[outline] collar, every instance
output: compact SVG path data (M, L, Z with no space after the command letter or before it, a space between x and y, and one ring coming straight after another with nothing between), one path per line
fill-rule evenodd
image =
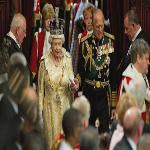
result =
M72 146L65 140L63 140L60 146L59 150L73 150Z
M131 138L127 137L127 140L132 148L132 150L137 150L136 144L134 142Z
M10 31L6 34L13 39L15 41L19 48L20 48L20 44L18 43L14 34L12 34L14 33Z
M140 32L141 32L142 29L141 26L134 36L132 40L133 43L134 41Z
M123 73L122 75L125 76L131 77L133 80L135 77L142 78L143 78L143 75L139 72L137 70L132 63L130 63Z

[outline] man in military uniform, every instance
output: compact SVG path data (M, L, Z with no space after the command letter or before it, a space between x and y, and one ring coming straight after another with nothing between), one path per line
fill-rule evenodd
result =
M112 94L113 98L115 95L116 97L116 90L114 93L116 83L114 82L116 81L114 77L115 73L115 68L113 68L114 63L113 59L114 51L113 44L114 36L104 32L104 17L103 13L100 9L96 9L93 15L93 33L82 38L81 39L79 54L79 61L77 78L79 79L83 93L88 99L90 103L91 107L91 109L90 124L94 126L97 119L98 118L100 124L99 125L99 133L103 132L108 131L109 127L109 123L110 119L109 114L109 105L107 104L112 104L112 99L110 99ZM110 85L111 82L111 87Z

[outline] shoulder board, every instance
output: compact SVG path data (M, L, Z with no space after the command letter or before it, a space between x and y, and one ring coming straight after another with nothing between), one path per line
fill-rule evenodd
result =
M81 42L82 42L89 38L92 34L93 33L89 34L88 34L82 37L81 38Z
M113 40L115 40L115 36L109 33L105 32L104 31L104 35L112 39Z

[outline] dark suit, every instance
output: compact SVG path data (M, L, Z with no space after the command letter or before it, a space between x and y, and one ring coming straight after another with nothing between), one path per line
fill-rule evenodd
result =
M133 43L129 42L129 47L125 54L124 55L119 65L118 70L118 81L119 81L118 83L119 85L122 77L122 74L127 67L131 61L130 56L130 54L128 54L128 50L130 49L130 45ZM135 40L141 38L148 42L148 39L143 29L141 31L137 36Z
M7 79L6 74L8 71L8 62L11 55L16 52L21 52L21 50L18 46L16 42L11 37L7 36L6 35L3 39L3 40L0 46L0 93L5 91L3 91L3 90L5 86L5 82Z
M13 53L18 52L22 52L21 48L19 48L16 42L11 37L7 36L5 36L2 43L0 47L1 48L0 55L0 66L1 66L0 70L0 74L2 74L6 72L7 72L7 65L10 57Z
M13 53L18 52L22 53L22 48L19 48L19 47L15 41L15 40L11 38L12 37L6 35L3 39L3 41L0 46L0 81L3 77L5 73L6 74L8 71L8 65L9 59ZM0 82L0 94L2 92L4 92L5 83L3 84L1 84L3 82ZM32 86L32 78L30 78L30 82ZM30 74L31 76L31 72L30 70Z
M3 96L2 100L0 102L0 150L16 150L18 149L16 145L17 137L18 139L19 132L21 121L20 117L19 116L14 110L14 109L7 96Z
M123 136L123 137L120 142L117 143L114 149L115 150L132 150L132 148L128 141L126 136Z

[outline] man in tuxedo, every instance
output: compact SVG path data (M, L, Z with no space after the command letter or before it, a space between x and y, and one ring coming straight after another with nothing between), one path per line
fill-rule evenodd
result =
M0 72L0 91L4 90L3 89L3 85L6 80L7 82L7 74L8 62L11 55L15 52L22 52L21 46L25 37L26 37L26 20L24 16L22 14L18 13L16 14L15 14L13 18L10 26L10 30L7 34L3 39L3 41L0 46L1 51L0 52L0 67L1 65Z
M136 146L140 137L141 137L144 123L143 122L142 117L141 119L141 114L138 108L134 107L130 107L132 108L129 108L125 114L123 122L124 134L124 135L120 142L115 146L114 150L135 150L137 149Z
M128 49L125 53L118 67L119 74L118 79L119 77L119 84L120 82L121 76L123 72L127 67L131 61L130 58L130 52L132 45L132 44L136 39L141 38L145 40L146 41L148 41L147 37L145 33L140 24L140 21L136 12L135 9L132 9L130 10L125 14L124 19L124 32L127 36L129 41L129 45Z

